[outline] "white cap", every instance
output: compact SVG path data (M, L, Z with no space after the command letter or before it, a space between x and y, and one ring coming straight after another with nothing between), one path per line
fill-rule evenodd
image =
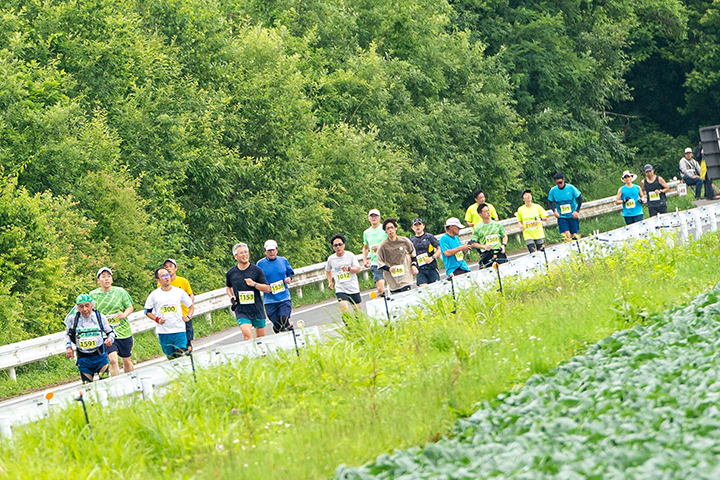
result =
M693 153L693 152L692 148L689 147L685 149L685 153Z
M163 265L168 262L172 263L175 267L177 267L177 263L174 259L168 258L163 261Z
M381 215L379 210L377 209L372 209L368 212L368 216L376 215L379 216Z
M459 219L455 217L451 217L445 222L445 226L446 228L450 226L455 226L459 228L464 228L465 226L461 224L460 220Z
M110 268L106 267L103 267L98 270L96 277L99 278L100 275L104 272L108 272L112 276L113 274Z
M627 176L631 177L632 180L630 181L635 181L635 180L637 177L637 175L633 174L628 170L626 170L622 173L621 177L621 181L624 181L624 178Z
M276 241L272 240L267 240L264 245L264 250L277 250L278 248Z

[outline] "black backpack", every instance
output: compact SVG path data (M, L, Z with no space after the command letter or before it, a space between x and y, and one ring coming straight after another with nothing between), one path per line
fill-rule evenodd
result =
M69 330L68 334L71 342L77 346L76 335L77 337L77 327L79 322L80 312L78 311L75 316L72 328ZM96 315L96 319L97 319L101 335L102 339L104 332L100 315L98 311L93 309Z

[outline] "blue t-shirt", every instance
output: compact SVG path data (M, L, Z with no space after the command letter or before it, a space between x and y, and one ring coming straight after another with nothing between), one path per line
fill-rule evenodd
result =
M555 204L555 209L560 213L560 217L565 218L572 218L572 213L577 210L577 204L576 199L581 196L581 192L574 186L566 183L564 188L561 189L557 186L553 187L550 191L547 199Z
M470 270L465 261L464 258L465 253L461 251L455 255L449 256L445 256L444 252L458 247L462 245L459 237L450 235L446 233L440 237L439 243L442 254L442 258L446 269L446 273L451 273L460 268L468 271Z
M621 188L621 198L623 202L623 208L622 217L633 217L643 214L642 206L640 202L640 186L635 185L628 187L624 184Z
M271 261L266 258L261 259L257 262L257 266L262 270L271 289L271 293L267 293L263 294L264 304L287 302L291 300L290 293L287 285L284 281L286 277L294 277L294 272L286 258L278 255L275 260Z

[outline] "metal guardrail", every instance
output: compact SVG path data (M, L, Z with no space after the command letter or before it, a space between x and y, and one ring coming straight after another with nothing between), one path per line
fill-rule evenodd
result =
M524 278L545 271L547 265L581 252L585 254L593 254L603 249L597 245L613 245L630 240L647 237L659 231L673 230L683 242L689 241L689 231L693 230L696 241L706 229L711 232L717 231L720 214L720 203L683 211L657 215L640 222L582 239L578 242L567 243L547 248L545 253L536 252L504 264L498 270L487 268L457 277L451 282L446 280L391 296L366 302L367 315L379 322L386 322L394 320L415 308L421 308L436 297L455 293L468 288L484 290L498 287L498 275L507 280L514 278Z
M65 354L64 331L12 344L0 346L0 371L7 370L11 379L16 380L15 367L46 359L54 355ZM295 290L298 297L302 298L302 287L314 284L318 284L322 292L326 279L325 262L296 269L290 288ZM209 317L212 312L231 307L224 287L213 291L200 294L195 297L195 316L203 314ZM622 205L615 205L615 196L583 203L580 219L592 218L607 213L622 210ZM135 312L128 317L133 334L155 329L156 324L145 316L143 312ZM509 235L515 234L521 235L516 217L501 221ZM472 232L472 228L466 228L460 231L460 239L464 242L468 240ZM670 190L668 196L677 196L677 185L682 182L674 181L668 183ZM548 212L547 226L557 225L557 221L551 211ZM362 261L362 255L356 255L358 261ZM366 276L368 268L362 270Z

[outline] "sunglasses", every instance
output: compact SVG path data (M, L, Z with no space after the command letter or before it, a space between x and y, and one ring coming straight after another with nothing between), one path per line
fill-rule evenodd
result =
M171 278L171 275L170 274L166 274L164 275L160 275L160 278L166 279L167 278Z
M343 243L335 243L331 245L333 246L331 247L338 248L345 244Z

